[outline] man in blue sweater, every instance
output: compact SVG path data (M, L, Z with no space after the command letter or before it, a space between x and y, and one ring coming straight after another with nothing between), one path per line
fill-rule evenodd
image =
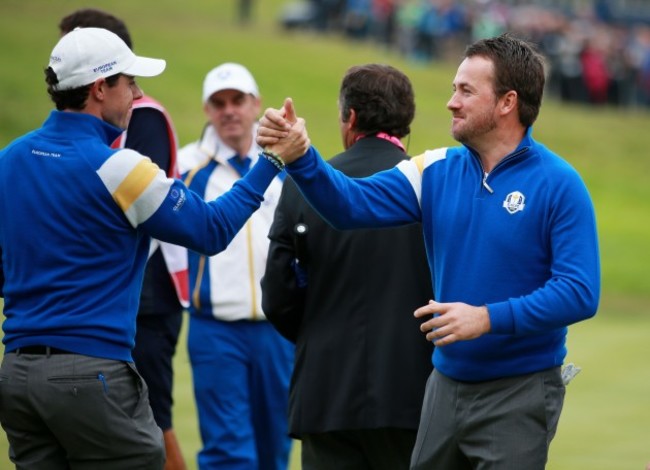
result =
M152 240L143 279L136 325L135 347L132 351L132 356L138 371L147 384L149 402L156 422L163 432L166 457L165 470L187 470L172 421L173 394L173 360L182 326L184 307L187 307L189 285L187 277L188 254L186 249L179 246ZM178 145L174 123L162 103L145 94L133 102L131 115L127 130L110 146L129 148L147 156L170 177L178 177L177 153ZM126 23L109 12L94 8L82 8L73 11L59 21L59 30L63 36L78 27L94 27L106 29L116 34L133 50L133 41Z
M560 374L566 351L567 326L595 315L600 294L600 270L595 216L590 196L580 176L568 163L532 138L532 127L541 106L545 78L543 60L531 45L508 34L470 44L453 81L453 93L446 107L452 112L452 134L463 146L431 150L371 177L351 180L322 161L313 146L304 156L290 141L307 132L297 119L290 99L281 110L267 109L258 133L258 143L285 160L287 170L314 208L338 229L389 226L421 222L437 300L416 310L414 315L425 320L420 328L436 346L433 356L434 370L427 384L418 434L411 461L411 469L456 469L489 468L540 470L545 467L549 446L557 428L566 388Z
M133 100L143 95L134 78L159 75L166 65L164 60L137 57L118 36L101 28L81 28L64 35L52 51L46 74L47 89L56 107L41 128L19 138L0 151L0 248L4 278L4 355L0 372L0 422L8 437L11 459L18 468L77 469L163 469L165 454L161 430L155 423L147 396L147 387L132 362L136 316L150 238L184 246L210 256L224 249L263 200L263 192L278 172L280 164L268 155L229 191L217 200L206 202L134 149L112 149L110 145L128 126Z

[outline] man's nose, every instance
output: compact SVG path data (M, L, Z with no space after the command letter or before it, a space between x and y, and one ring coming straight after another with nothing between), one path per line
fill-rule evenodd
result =
M144 94L142 90L137 83L134 83L131 87L133 95L133 98L136 99L142 98Z

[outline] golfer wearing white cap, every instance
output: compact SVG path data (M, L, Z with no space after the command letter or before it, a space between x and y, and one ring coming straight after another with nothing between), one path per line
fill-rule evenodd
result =
M219 200L206 202L178 180L170 179L148 158L130 149L111 149L110 144L127 127L132 100L142 95L133 77L158 75L166 68L164 60L136 57L119 37L103 29L83 28L67 33L54 48L46 74L49 93L57 107L40 128L16 140L0 151L0 248L3 276L5 354L0 371L0 421L10 443L10 457L18 469L163 469L165 457L162 434L154 420L148 401L146 385L133 365L131 353L134 344L135 320L150 237L184 246L209 255L222 251L260 204L265 190L283 165L271 156L264 156L252 171Z
M189 252L190 295L188 347L203 447L198 456L199 469L204 470L227 468L270 470L286 470L290 449L287 419L289 385L293 363L293 345L283 338L266 319L262 310L260 281L265 269L269 243L268 234L282 187L282 180L278 177L271 183L264 196L266 200L222 253L209 257ZM202 98L207 123L199 140L179 150L179 167L188 187L208 200L219 196L262 163L255 138L261 103L258 87L251 73L243 65L227 62L211 70L204 79Z

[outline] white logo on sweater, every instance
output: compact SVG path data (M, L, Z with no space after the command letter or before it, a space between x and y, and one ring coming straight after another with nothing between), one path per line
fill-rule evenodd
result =
M523 211L525 204L525 197L522 193L518 191L514 191L507 195L504 201L502 206L509 212L507 213L513 214L519 211Z

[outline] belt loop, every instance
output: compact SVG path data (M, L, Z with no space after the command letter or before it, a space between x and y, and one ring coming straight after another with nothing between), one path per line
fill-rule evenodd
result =
M21 353L21 348L17 348L15 351L17 356L19 356Z
M50 346L46 346L46 354L47 358L49 358L51 354L51 348Z

